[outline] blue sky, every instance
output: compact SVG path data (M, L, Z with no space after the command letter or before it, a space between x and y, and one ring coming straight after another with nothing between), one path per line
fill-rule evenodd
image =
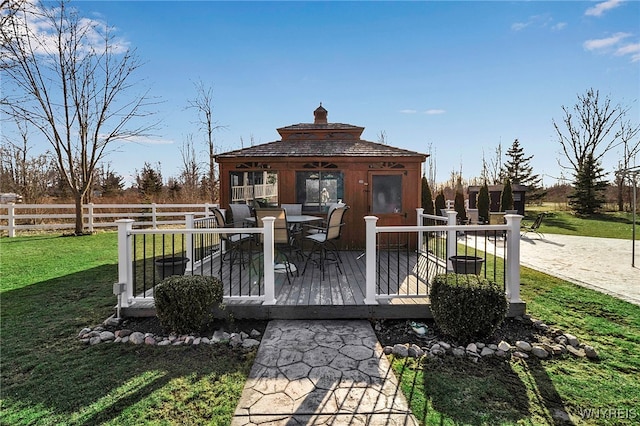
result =
M491 158L499 142L505 151L517 137L535 168L534 172L544 175L544 185L552 185L560 174L558 163L561 154L551 119L562 120L562 105L572 106L588 88L597 89L616 103L632 106L628 118L637 124L640 120L640 2L635 1L393 2L265 2L84 1L71 3L85 16L103 21L116 28L118 36L134 49L145 64L134 76L163 102L157 108L162 125L146 143L125 144L107 157L113 169L127 178L142 168L144 162L160 163L164 178L177 175L180 164L179 146L189 134L201 141L194 111L186 109L188 99L196 98L195 80L213 88L215 121L226 128L215 133L219 152L240 148L242 137L245 145L279 140L276 128L313 120L313 111L321 101L329 113L329 121L365 126L364 139L375 141L383 130L390 145L425 153L431 149L436 165L438 182L447 180L451 171L461 169L465 179L480 175L482 155ZM605 160L605 169L611 172L619 154L613 151Z

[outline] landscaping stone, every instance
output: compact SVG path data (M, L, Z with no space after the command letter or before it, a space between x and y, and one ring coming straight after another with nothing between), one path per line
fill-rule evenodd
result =
M529 352L532 350L532 345L525 341L518 341L515 343L516 349L517 347L520 351Z
M579 347L579 341L574 335L565 333L564 336L569 344L570 345L574 347Z
M546 359L549 355L549 353L542 347L538 346L534 346L531 351L532 354L538 358L542 359Z
M597 359L600 357L595 349L595 348L589 345L584 345L583 349L587 358L592 359Z

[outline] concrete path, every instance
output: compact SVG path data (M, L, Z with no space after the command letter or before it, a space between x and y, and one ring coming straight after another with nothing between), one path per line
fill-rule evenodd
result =
M632 241L619 239L586 237L550 234L545 234L544 239L530 233L521 239L521 264L567 281L611 295L640 306L640 241L635 241L636 263L632 268Z
M410 412L406 400L398 387L397 380L369 322L364 320L354 321L312 321L272 320L267 326L252 369L233 418L232 425L419 425Z
M586 237L551 234L544 234L544 238L532 233L527 233L521 240L520 248L521 252L520 261L521 265L537 270L562 279L627 301L640 306L640 241L635 241L636 263L632 268L632 241L619 239ZM466 236L467 244L474 246L474 237ZM504 244L504 240L499 240L495 243L501 248Z

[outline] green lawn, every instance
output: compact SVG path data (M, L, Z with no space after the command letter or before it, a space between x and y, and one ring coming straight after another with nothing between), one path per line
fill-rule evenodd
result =
M0 239L1 322L0 326L1 348L0 424L17 425L143 424L228 424L232 415L252 364L252 358L237 354L225 346L216 345L193 347L144 347L121 344L103 344L90 347L79 342L76 336L83 327L97 325L113 313L114 299L111 286L117 279L116 233L102 233L83 237L38 236Z
M632 239L632 234L633 222L632 213L628 212L605 212L589 218L581 218L577 217L569 211L555 209L553 205L549 204L539 206L527 206L525 212L525 217L523 223L530 225L534 221L538 213L543 212L547 213L539 230L541 233L558 234L625 239ZM640 217L636 217L636 239L640 238Z

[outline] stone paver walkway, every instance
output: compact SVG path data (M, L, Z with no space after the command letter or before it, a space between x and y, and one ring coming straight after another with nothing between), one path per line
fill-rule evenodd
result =
M398 387L397 380L369 322L364 320L352 321L316 321L272 320L267 326L252 369L233 418L232 425L418 425L410 411L406 400Z

